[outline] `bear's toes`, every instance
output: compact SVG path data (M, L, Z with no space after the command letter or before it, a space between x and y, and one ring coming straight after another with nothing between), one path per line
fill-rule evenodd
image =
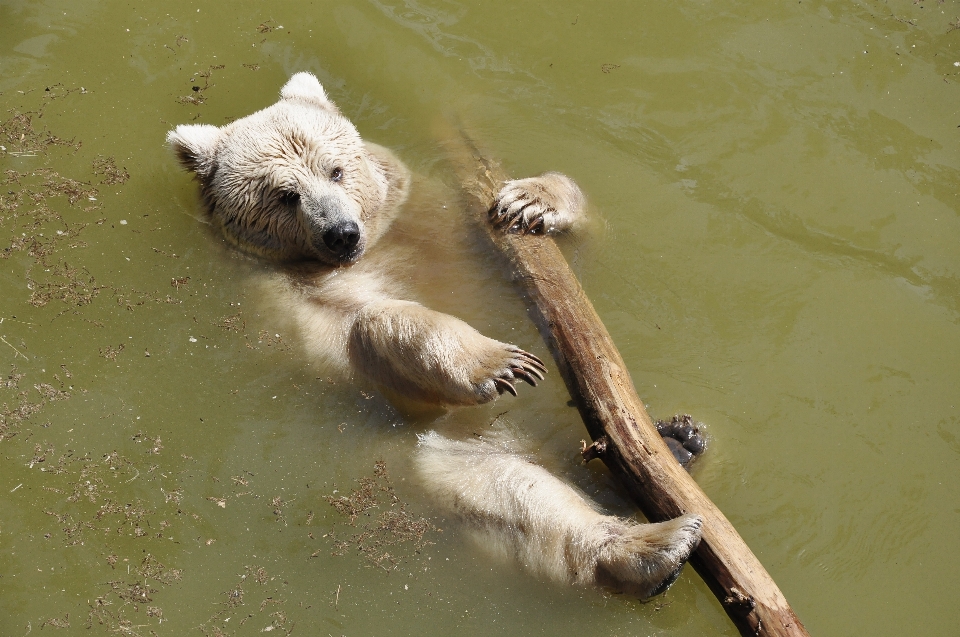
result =
M524 234L538 234L550 231L558 225L558 213L554 208L539 199L529 199L527 194L523 193L515 200L504 202L490 210L491 221L496 228L506 231Z
M574 182L567 177L558 173L547 173L539 177L510 181L505 184L489 212L490 221L496 228L509 232L538 234L564 230L572 226L578 216L582 215L585 201L581 192Z
M533 377L542 381L547 370L545 365L541 359L534 355L521 349L513 347L508 350L516 356L510 368L513 373L533 386L537 384Z
M679 463L687 469L706 450L707 440L702 423L694 421L690 415L676 415L669 421L659 420L656 424L657 430Z
M533 386L537 386L539 380L543 380L546 372L546 366L537 356L508 344L501 352L502 357L492 370L487 370L487 379L480 382L477 393L480 397L480 402L485 402L505 393L517 396L515 382L523 381ZM495 390L495 394L489 391L491 387Z
M521 380L535 387L538 380L543 380L546 368L542 361L534 355L518 348L510 347L507 352L512 356L505 367L494 380L500 394L507 391L516 397L516 390L511 381Z

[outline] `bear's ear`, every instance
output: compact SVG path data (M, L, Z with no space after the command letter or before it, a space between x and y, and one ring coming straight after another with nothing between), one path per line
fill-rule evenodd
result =
M306 72L299 72L292 76L290 80L285 84L281 90L281 97L286 100L303 100L324 108L332 110L336 110L336 106L330 101L320 83L313 74Z
M217 145L221 132L218 127L205 124L193 124L191 125L180 125L174 130L168 133L166 139L167 143L176 154L182 165L202 178L208 177L214 170Z

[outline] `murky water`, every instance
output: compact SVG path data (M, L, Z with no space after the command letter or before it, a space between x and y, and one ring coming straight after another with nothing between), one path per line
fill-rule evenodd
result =
M444 112L455 111L517 176L555 168L574 176L590 197L596 227L565 243L570 259L617 343L654 418L687 411L709 424L713 445L694 475L751 545L813 635L955 634L960 623L958 528L960 521L960 372L960 152L960 8L955 2L639 3L502 3L404 2L192 3L0 2L0 164L5 172L0 197L0 358L5 374L0 401L0 634L245 635L276 631L323 635L414 634L737 634L704 584L690 568L666 596L648 604L545 584L490 558L433 511L407 474L416 432L433 427L475 431L502 413L544 464L622 515L634 512L601 467L576 463L583 428L555 372L542 387L485 407L442 415L403 416L383 400L310 369L278 317L258 310L257 264L229 252L204 226L195 186L167 154L163 134L178 122L223 123L271 103L291 72L310 69L368 139L393 147L420 176L421 201L445 202L451 180L432 130ZM546 355L515 293L475 235L450 238L463 258L445 272L413 271L430 306L457 314L488 334ZM352 526L324 498L351 494L382 459L406 512L405 543L377 525L392 501L388 492ZM442 528L417 537L421 516Z

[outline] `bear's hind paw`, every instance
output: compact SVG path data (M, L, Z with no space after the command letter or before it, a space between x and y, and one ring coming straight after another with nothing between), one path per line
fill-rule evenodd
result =
M678 462L685 468L689 468L691 464L705 452L707 444L707 438L702 428L703 424L695 421L690 415L675 415L670 421L660 420L656 422L657 430Z
M697 514L686 514L669 521L651 524L632 524L614 531L614 539L603 548L597 564L596 579L598 584L612 590L629 594L645 600L663 593L678 577L682 568L699 544L702 536L703 519Z

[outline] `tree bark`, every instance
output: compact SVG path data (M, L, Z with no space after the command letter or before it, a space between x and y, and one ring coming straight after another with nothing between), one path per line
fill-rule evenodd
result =
M549 236L506 233L496 229L488 222L488 213L506 177L499 165L483 155L461 129L445 137L470 210L487 231L493 243L507 258L525 292L543 336L551 350L568 389L595 444L584 450L584 458L600 457L651 521L664 521L692 511L704 517L703 538L691 561L743 636L809 636L778 587L732 525L673 456L658 433L635 390L626 367L614 343L556 244Z

